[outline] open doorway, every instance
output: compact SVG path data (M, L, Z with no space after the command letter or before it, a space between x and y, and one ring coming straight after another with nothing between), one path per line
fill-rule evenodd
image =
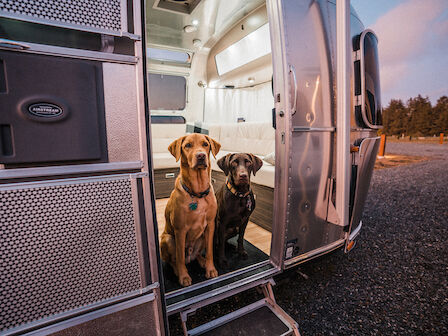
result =
M214 261L220 277L268 261L271 250L275 167L275 130L272 126L272 110L274 103L272 92L272 60L269 28L265 2L260 0L246 1L187 1L183 4L172 1L153 0L148 2L147 9L148 76L151 117L151 129L158 228L159 238L165 229L165 209L179 171L179 164L167 148L174 140L191 133L205 134L221 144L221 148L215 159L211 154L211 180L215 192L226 187L226 176L217 161L229 154L250 153L262 160L262 166L250 179L250 187L255 197L255 208L250 216L244 236L244 247L247 254L243 259L237 252L237 236L229 240L225 252L228 263L225 268ZM173 292L182 288L171 266L164 263L164 279L166 292ZM186 265L194 286L206 281L204 271L195 260Z

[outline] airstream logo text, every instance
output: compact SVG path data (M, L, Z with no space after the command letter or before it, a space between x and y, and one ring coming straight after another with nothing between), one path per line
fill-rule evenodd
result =
M37 103L30 105L28 108L29 113L33 115L38 117L51 118L60 116L63 112L62 108L54 104L46 103Z

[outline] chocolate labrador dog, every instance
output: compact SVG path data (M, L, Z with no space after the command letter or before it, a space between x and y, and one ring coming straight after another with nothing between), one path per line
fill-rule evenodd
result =
M216 193L216 197L218 205L215 228L215 247L217 251L218 265L223 268L228 268L228 263L225 254L225 246L228 239L238 235L238 245L237 250L240 257L244 259L248 257L243 245L244 234L251 214L255 208L255 200L254 195L250 187L250 177L251 173L255 174L262 167L263 163L261 159L254 155L249 153L236 153L232 154L228 154L217 161L217 163L227 177L226 181Z
M200 266L206 270L205 274L206 278L212 278L218 276L213 259L213 241L217 203L211 183L211 176L210 153L215 157L221 147L219 143L206 135L193 133L175 140L168 148L171 154L175 157L176 161L181 160L180 173L175 182L175 187L171 194L165 209L165 218L166 222L164 231L161 237L160 245L162 260L170 264L178 277L179 283L183 286L190 286L192 281L185 264L195 259L199 262ZM205 248L205 258L201 255Z

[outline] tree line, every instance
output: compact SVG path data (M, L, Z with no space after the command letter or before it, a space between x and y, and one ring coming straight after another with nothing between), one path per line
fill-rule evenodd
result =
M442 133L448 134L448 96L443 96L439 98L435 106L432 105L428 97L423 97L419 94L416 98L411 98L405 103L400 99L392 99L387 107L383 111L383 127L382 132L387 135L424 136L429 136L438 135Z

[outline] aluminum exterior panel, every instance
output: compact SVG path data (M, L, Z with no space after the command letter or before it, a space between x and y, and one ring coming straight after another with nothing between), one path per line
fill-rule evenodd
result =
M137 161L141 158L139 140L140 129L139 120L139 112L137 92L137 78L135 66L122 64L110 63L103 63L103 71L104 93L107 137L109 162Z
M324 23L325 9L318 1L310 3L303 1L292 5L288 3L291 9L285 10L285 19L289 64L294 67L297 81L297 111L292 118L292 126L309 127L334 127L332 115L332 98L331 56L329 46L331 39Z
M297 154L292 156L290 213L286 239L286 249L285 256L287 260L298 255L303 254L331 243L343 237L343 227L327 222L327 214L329 195L327 185L331 171L331 156L332 142L334 136L332 132L294 132L292 136L292 149Z

